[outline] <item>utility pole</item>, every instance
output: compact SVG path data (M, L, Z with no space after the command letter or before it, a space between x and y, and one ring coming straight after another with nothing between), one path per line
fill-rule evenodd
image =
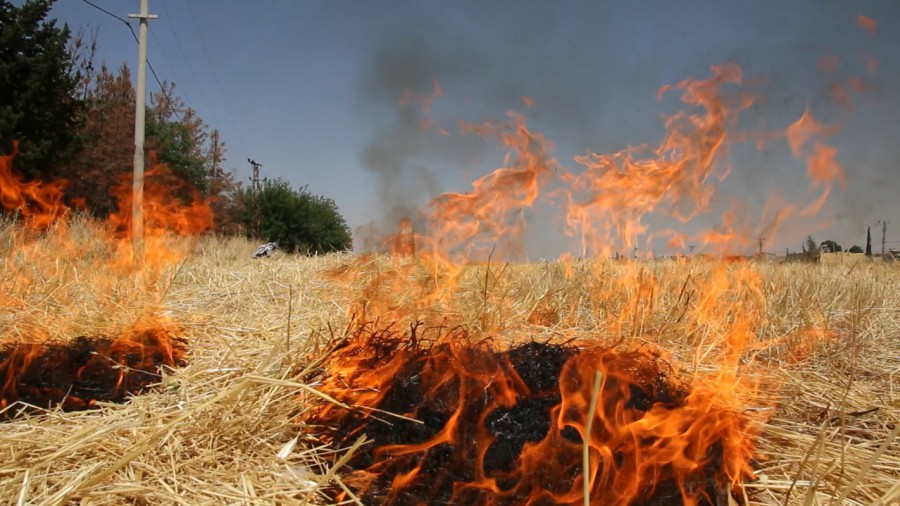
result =
M259 237L259 209L258 196L261 189L259 170L262 165L254 160L248 158L248 163L250 163L252 167L251 186L251 192L253 197L252 202L253 206L251 214L254 236Z
M132 253L134 261L140 261L143 256L143 215L142 211L144 174L144 148L146 97L146 71L148 23L150 19L155 19L159 16L148 14L148 0L141 0L140 14L129 14L128 18L136 18L140 19L139 38L138 73L137 77L135 127L135 149L133 163L133 191L132 214Z
M881 253L883 262L886 258L885 253L886 255L886 229L888 221L882 220L881 219L882 227L882 249Z

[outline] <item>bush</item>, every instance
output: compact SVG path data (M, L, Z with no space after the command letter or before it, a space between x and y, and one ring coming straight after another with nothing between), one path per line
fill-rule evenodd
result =
M242 197L244 208L242 219L249 238L264 241L275 241L283 251L307 254L341 251L351 249L352 239L349 227L332 199L311 194L306 187L296 190L292 189L287 182L279 178L265 182L258 194L254 196L251 190L243 190Z

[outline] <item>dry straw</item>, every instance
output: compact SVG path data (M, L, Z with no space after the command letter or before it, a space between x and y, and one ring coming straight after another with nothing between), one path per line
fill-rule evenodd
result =
M757 402L743 407L760 420L759 460L752 464L759 479L745 484L738 499L754 505L800 504L896 504L900 499L900 384L900 266L876 264L832 265L752 265L750 278L731 266L725 275L732 284L712 298L705 288L719 279L718 267L708 261L593 262L518 264L489 263L440 270L414 259L334 255L323 257L278 256L263 260L250 260L255 245L238 239L172 242L187 254L180 262L126 277L110 267L109 250L92 224L76 221L67 227L77 249L54 254L63 241L52 233L35 237L7 223L0 231L0 338L6 342L70 338L82 334L113 335L144 317L174 322L191 345L187 367L166 371L159 387L122 405L105 405L94 411L30 413L0 424L0 496L7 504L327 504L329 489L343 488L356 503L351 489L341 481L341 469L364 440L342 451L316 444L315 428L298 425L300 414L332 400L305 379L347 327L351 315L384 321L448 321L502 341L519 342L525 339L622 338L659 344L685 367L685 375L715 375L728 354L729 325L744 317L759 342L746 347L736 366L758 390L746 395ZM721 321L700 322L696 310L704 305L740 308Z

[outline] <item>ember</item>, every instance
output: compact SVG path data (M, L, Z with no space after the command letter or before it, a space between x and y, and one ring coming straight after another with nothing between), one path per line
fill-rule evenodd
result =
M531 342L500 351L488 340L473 341L465 330L425 329L419 324L407 333L361 325L354 336L333 353L319 372L322 391L355 409L329 404L304 421L332 446L345 449L363 434L375 444L361 447L348 463L353 469L343 480L356 488L365 504L582 504L585 476L589 480L590 500L596 504L718 504L743 480L752 477L747 464L754 451L748 418L719 404L707 386L685 384L657 351L644 347L590 343L551 344ZM594 395L592 384L597 372L601 377L593 420L587 416ZM589 430L590 470L583 470L584 436Z
M20 413L18 402L24 407L53 408L58 406L67 411L89 409L95 406L97 402L124 402L130 394L138 394L161 379L160 367L184 365L185 344L161 328L131 330L119 338L80 336L67 343L6 345L0 352L0 418L10 418Z

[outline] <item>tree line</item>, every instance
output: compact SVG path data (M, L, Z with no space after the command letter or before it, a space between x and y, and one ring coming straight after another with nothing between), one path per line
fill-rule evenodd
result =
M97 42L82 30L74 34L68 26L47 18L55 0L29 0L17 7L7 0L0 0L0 154L9 155L15 151L14 168L27 180L66 180L66 203L101 218L117 210L111 189L132 174L136 93L127 64L113 68L95 62ZM236 180L235 173L224 168L226 147L218 130L207 125L198 114L177 95L175 83L163 81L160 89L150 94L146 112L145 158L149 167L165 167L165 176L186 183L211 205L214 215L216 233L277 242L283 250L316 254L349 249L352 243L349 227L332 199L311 194L306 187L295 189L282 179L265 181L259 191L251 191Z

